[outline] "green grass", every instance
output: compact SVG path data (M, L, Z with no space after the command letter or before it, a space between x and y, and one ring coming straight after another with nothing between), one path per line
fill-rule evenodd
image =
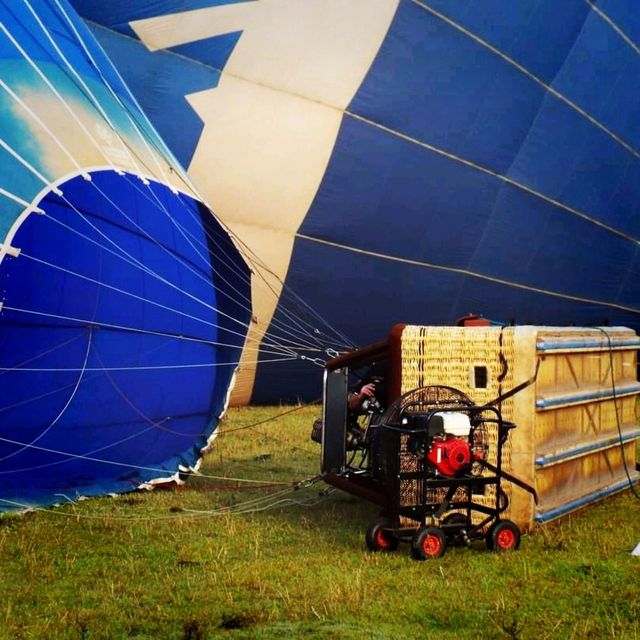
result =
M640 638L640 558L630 555L640 538L640 505L629 492L525 536L519 551L511 554L490 554L482 547L449 549L442 559L420 563L412 560L405 544L394 554L372 554L365 549L364 531L378 509L340 492L319 495L326 487L321 483L282 495L291 502L260 511L238 513L236 505L267 507L287 485L255 487L214 477L253 478L266 485L299 481L318 473L319 446L309 440L310 426L317 408L306 408L257 427L231 431L282 411L276 408L232 409L202 469L203 477L193 479L182 489L95 499L48 510L0 518L0 639L34 638L69 639L139 638L190 640L209 638L436 638L440 640L491 638Z

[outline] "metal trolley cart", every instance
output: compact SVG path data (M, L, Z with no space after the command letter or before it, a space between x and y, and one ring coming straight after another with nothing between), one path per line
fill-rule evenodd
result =
M366 470L384 489L386 503L383 508L384 515L371 523L366 534L367 547L373 551L396 550L401 540L411 541L412 556L420 560L441 557L449 544L470 544L475 540L484 539L489 550L502 551L518 549L521 531L514 522L500 517L508 505L508 499L500 484L505 477L521 486L526 486L502 470L502 448L515 425L503 420L499 408L492 406L478 406L458 390L443 386L432 386L414 390L398 399L368 431L365 447L371 457Z
M386 411L369 408L356 434L348 414L348 380L352 369L385 359L388 353L387 345L381 343L336 362L325 370L322 430L314 436L322 444L321 471L327 483L379 505L382 513L368 528L365 537L368 548L374 551L394 551L402 540L410 542L413 557L420 560L441 557L452 543L470 545L476 540L484 540L489 549L495 551L515 550L519 547L521 531L515 523L502 517L510 502L501 482L507 480L534 494L535 490L503 470L502 449L515 425L504 420L498 406L476 404L460 390L440 385L422 387L400 396L394 383L388 385Z

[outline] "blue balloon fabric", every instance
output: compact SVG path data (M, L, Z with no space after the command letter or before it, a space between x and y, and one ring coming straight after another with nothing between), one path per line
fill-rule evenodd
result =
M225 408L230 384L244 343L251 310L248 267L225 230L193 192L186 177L72 7L61 0L15 2L0 1L0 131L2 144L0 163L0 511L52 504L81 496L103 495L173 478L196 468Z
M234 222L240 207L247 212L243 227L271 227L290 237L289 258L281 274L287 288L299 294L337 329L360 345L381 338L394 323L449 324L470 311L498 321L538 324L620 324L640 329L640 213L640 13L634 0L534 0L514 3L506 0L380 0L361 2L266 0L243 2L195 0L143 2L73 0L163 136L205 193L211 180L200 169L218 145L226 152L229 166L246 167L235 156L264 153L262 166L285 165L281 157L294 154L302 167L315 148L319 153L301 178L291 163L266 198L295 192L309 175L308 201L278 203L281 219L270 218L260 199L260 172L236 171L211 184L213 206L224 221ZM317 396L319 377L288 364L258 366L251 398L255 403ZM258 105L277 101L280 106L263 113L263 127L279 133L272 146L259 127ZM254 194L253 202L215 197L226 186ZM288 320L283 299L266 319L269 329ZM335 131L323 133L321 118L338 120ZM280 129L277 118L287 106L292 112ZM342 80L352 82L348 90L335 89Z

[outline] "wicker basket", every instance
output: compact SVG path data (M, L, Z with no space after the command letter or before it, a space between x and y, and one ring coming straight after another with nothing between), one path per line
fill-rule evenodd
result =
M487 403L521 383L535 378L534 382L501 404L502 416L517 425L503 451L503 468L537 489L540 503L535 506L531 495L505 481L504 487L511 501L506 517L512 519L525 531L534 524L557 518L628 487L627 472L635 482L640 476L635 470L635 447L640 435L635 412L640 386L637 380L637 351L640 341L632 330L619 327L596 328L512 327L443 327L405 326L401 335L401 392L430 385L446 385L461 390L477 404ZM495 451L495 433L487 433L490 451ZM486 501L493 501L495 496L486 495Z

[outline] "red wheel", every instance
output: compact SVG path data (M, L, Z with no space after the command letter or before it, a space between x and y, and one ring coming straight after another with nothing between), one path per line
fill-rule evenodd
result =
M446 537L442 529L438 527L421 527L415 532L412 543L412 555L414 559L421 560L432 559L440 557L446 552Z
M511 551L518 549L521 538L521 534L517 525L511 521L507 520L497 520L490 528L486 536L486 543L489 550L498 552Z
M382 551L394 551L398 548L399 542L398 538L391 532L392 524L388 519L379 519L371 523L367 530L365 537L368 549L375 552Z

